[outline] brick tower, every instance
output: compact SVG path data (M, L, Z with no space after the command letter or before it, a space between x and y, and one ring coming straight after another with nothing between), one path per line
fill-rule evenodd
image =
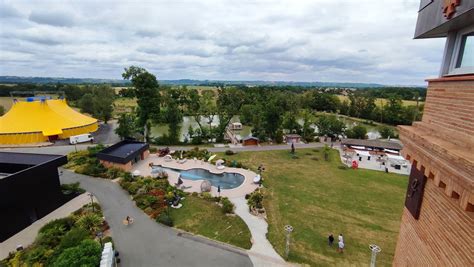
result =
M440 77L428 80L428 89L422 122L416 122L411 126L399 126L400 138L404 145L403 154L413 165L409 180L399 236L393 266L474 266L474 119L474 1L435 1L421 1L415 38L447 37ZM447 9L450 13L446 14Z

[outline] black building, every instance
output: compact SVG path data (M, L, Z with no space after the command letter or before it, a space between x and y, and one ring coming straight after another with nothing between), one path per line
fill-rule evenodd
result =
M30 154L22 153L0 152L0 242L2 242L59 207L70 199L66 197L61 193L58 171L58 166L67 163L67 157L59 155Z
M142 142L130 140L123 140L99 152L96 156L105 167L110 167L119 168L126 171L130 171L135 163L148 157L149 155L149 144Z

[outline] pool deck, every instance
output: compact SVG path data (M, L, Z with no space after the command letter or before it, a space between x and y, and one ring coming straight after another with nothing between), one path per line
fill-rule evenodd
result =
M232 198L244 196L254 191L259 186L253 183L253 179L257 174L252 171L240 168L235 168L227 167L222 170L217 169L216 166L200 160L189 159L182 163L175 159L171 161L165 161L164 157L159 157L155 154L151 154L148 158L139 162L133 166L132 172L138 170L141 176L152 176L151 172L152 170L149 164L153 162L153 165L159 165L163 167L168 168L183 170L195 169L196 168L204 169L216 174L221 174L225 172L230 173L237 173L242 175L246 178L239 187L231 189L221 189L220 197L221 196ZM201 193L201 183L205 180L189 180L183 178L183 185L188 188L184 189L185 192L194 192ZM167 170L169 183L173 185L177 183L179 174L178 172ZM214 196L218 196L217 187L213 186L212 185L210 193Z

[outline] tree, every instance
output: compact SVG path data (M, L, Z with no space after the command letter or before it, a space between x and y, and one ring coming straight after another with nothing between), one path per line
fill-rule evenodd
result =
M138 107L137 109L138 125L142 128L144 128L144 135L146 141L148 139L149 127L148 121L157 117L160 110L160 100L159 85L155 75L152 74L143 68L135 66L130 66L129 68L125 68L122 76L124 79L131 80L137 100Z
M334 112L336 112L339 106L340 106L340 102L339 98L335 95L327 93L323 93L318 91L314 91L313 94L311 104L310 104L313 109L321 111Z
M133 138L136 132L136 127L135 122L136 124L136 118L134 114L132 113L122 113L119 118L118 121L118 127L115 129L115 133L123 139L129 138Z
M219 142L223 141L224 137L225 130L231 120L233 116L239 114L241 108L244 103L244 95L241 90L237 90L236 88L229 88L225 89L221 88L218 90L217 105L217 113L219 116L219 124L216 130L216 140Z
M365 139L367 134L367 128L361 125L357 125L352 128L347 130L346 133L347 137L350 138L361 139Z
M390 137L395 137L395 134L392 128L390 127L384 126L382 126L379 128L379 132L382 138L386 139Z
M79 102L79 106L82 112L90 114L97 118L102 120L106 123L111 119L113 110L113 104L115 96L114 90L109 86L101 86L97 87L93 87L90 93L87 93L80 98Z
M302 132L302 138L307 142L312 142L314 139L315 131L312 125L314 122L314 120L311 113L307 110L305 110L301 112L301 117L303 121Z
M316 123L317 126L319 131L319 135L324 135L332 137L336 137L344 132L345 126L344 122L340 121L335 115L321 115Z
M79 101L79 107L83 113L87 113L92 115L94 112L94 97L91 92L87 94L83 95L81 99Z
M101 256L101 247L99 243L93 240L83 240L80 244L74 247L68 248L64 250L52 264L52 266L57 267L85 266L98 266L100 262Z

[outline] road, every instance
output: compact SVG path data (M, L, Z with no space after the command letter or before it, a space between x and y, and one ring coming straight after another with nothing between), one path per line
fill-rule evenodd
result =
M114 243L120 254L121 266L216 266L252 266L250 259L245 251L187 234L180 234L174 229L160 225L152 220L131 201L130 196L115 183L109 180L94 178L64 170L60 178L62 183L80 182L81 187L94 194L100 203L105 217L110 226ZM125 226L122 222L126 216L130 216L135 219L133 225Z
M12 148L8 148L0 149L0 151L7 151L29 153L52 154L65 155L76 150L83 150L92 145L90 144L81 144L76 146L72 145L59 146L37 147L32 147ZM285 144L281 145L254 146L247 146L231 148L225 147L214 147L204 148L211 152L223 152L227 150L231 150L235 152L256 151L262 151L285 150L290 150L292 146ZM312 143L308 144L299 144L295 145L295 149L308 148L319 148L324 146L324 143ZM171 146L170 149L173 150L189 150L195 148L192 146Z

